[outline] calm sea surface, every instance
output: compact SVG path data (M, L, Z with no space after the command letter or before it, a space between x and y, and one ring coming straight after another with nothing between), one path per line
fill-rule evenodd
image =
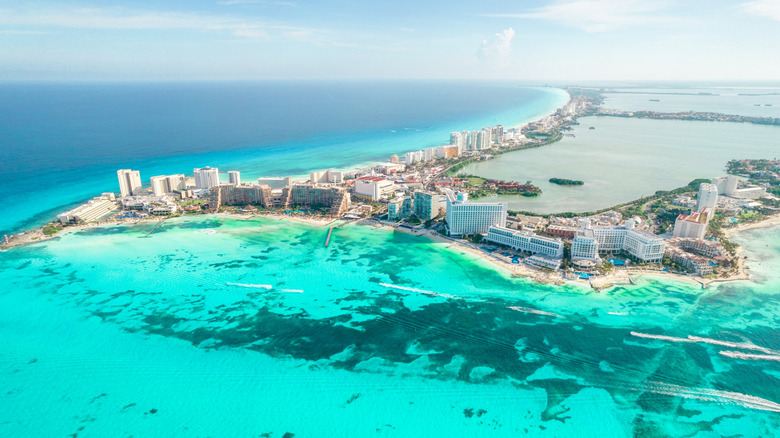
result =
M481 198L477 202L507 201L511 210L553 213L569 211L580 212L597 210L652 194L658 190L666 190L683 186L697 178L711 178L724 175L726 163L731 159L780 157L780 126L770 126L730 123L634 119L607 117L579 118L580 125L569 132L575 137L565 137L554 145L500 155L492 160L467 166L462 173L507 180L522 181L530 180L544 191L538 198L507 196ZM547 182L553 177L583 180L583 186L560 186Z

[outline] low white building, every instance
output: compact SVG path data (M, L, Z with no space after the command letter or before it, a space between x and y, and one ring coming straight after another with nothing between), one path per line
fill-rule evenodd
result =
M341 184L344 180L344 176L343 172L330 169L322 171L314 172L310 172L310 182L313 184L327 183L334 184Z
M367 176L356 179L354 184L355 195L366 197L376 202L386 195L395 191L394 182L381 177L371 176Z
M563 258L564 242L560 239L543 237L531 232L523 231L518 231L503 227L493 226L488 229L486 240L513 248L515 250L530 252L534 254L541 254L553 258Z
M663 239L647 231L635 228L635 222L631 219L627 220L624 225L614 226L591 226L588 219L582 221L582 228L576 231L572 244L571 254L573 260L587 260L595 262L600 262L599 252L624 251L643 262L657 262L662 260L665 247L665 243Z
M292 186L292 182L291 177L260 177L257 181L258 185L266 185L273 189L281 189Z
M466 193L460 192L456 194L450 189L446 189L445 192L447 196L446 215L446 219L449 235L454 236L459 236L477 233L487 233L491 226L506 227L507 203L472 203L468 201L468 197Z
M63 224L73 222L89 222L97 220L117 210L119 207L115 200L113 193L100 196L102 197L97 197L80 206L66 212L57 215L58 220Z
M702 211L698 211L694 212L689 215L680 215L676 218L673 233L673 237L690 238L695 238L702 239L706 232L712 212L711 208L706 208Z
M555 270L559 269L561 264L561 258L550 258L545 256L539 255L535 255L526 259L525 263L531 266L545 268Z

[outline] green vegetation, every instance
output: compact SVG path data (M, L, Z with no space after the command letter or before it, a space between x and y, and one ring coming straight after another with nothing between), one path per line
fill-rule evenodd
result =
M51 236L57 234L60 230L61 232L62 228L54 225L47 225L42 228L42 233L46 236Z
M203 200L193 200L191 201L186 201L181 203L181 206L184 207L195 205L204 205L206 202Z
M554 177L549 179L549 182L560 185L576 186L577 185L584 185L584 182L580 180L574 180Z
M479 244L483 239L483 235L478 233L472 235L470 239L472 243Z
M415 215L411 215L407 220L410 224L415 225L419 225L423 222Z
M710 221L706 235L708 237L717 239L726 251L733 256L734 256L739 245L729 240L723 231L723 226L726 220L726 215L721 212L716 212L714 216Z
M614 268L614 267L613 263L605 260L606 261L603 261L601 265L596 268L597 272L602 275L604 275L610 273Z
M532 132L527 132L524 134L527 138L543 140L548 140L553 135L552 133L531 131Z
M468 181L471 186L480 186L484 184L486 180L480 177L472 176L467 176Z

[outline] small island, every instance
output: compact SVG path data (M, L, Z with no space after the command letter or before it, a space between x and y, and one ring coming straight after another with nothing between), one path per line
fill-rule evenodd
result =
M568 186L579 186L584 185L584 182L580 180L574 180L570 179L558 178L554 177L549 179L549 182L554 184Z

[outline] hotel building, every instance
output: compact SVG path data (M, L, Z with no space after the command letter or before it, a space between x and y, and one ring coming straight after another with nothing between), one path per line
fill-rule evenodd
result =
M142 189L141 183L140 172L129 169L119 169L117 173L121 197L130 196Z
M380 200L384 196L391 192L395 191L394 182L381 177L371 176L367 176L356 179L354 183L354 191L357 196L376 201Z
M197 168L193 169L194 176L195 180L195 189L210 189L213 187L218 187L220 183L219 181L218 168L207 167L201 168Z
M219 186L219 203L222 205L235 205L244 206L249 205L258 206L269 208L274 206L272 190L268 185L241 185L223 184Z
M469 203L467 193L459 192L456 195L451 189L444 189L447 196L446 213L446 219L448 230L448 234L452 236L459 236L477 233L486 234L491 226L506 227L507 203Z
M703 239L704 236L708 227L709 222L713 210L706 206L702 211L697 211L687 215L680 215L676 218L673 233L674 237Z
M186 177L182 174L178 174L176 175L166 175L154 176L150 178L150 182L152 190L154 196L163 196L168 193L172 193L178 190L186 190Z
M327 183L334 184L338 184L343 183L344 179L344 174L340 171L336 171L329 169L324 171L312 172L310 174L310 182L313 184Z
M697 204L696 210L701 211L705 208L715 209L717 205L718 195L718 187L713 184L704 183L700 185Z
M561 239L548 238L540 236L534 233L525 231L518 231L507 228L497 226L493 226L488 229L486 240L513 248L515 250L523 251L559 259L563 256L564 244Z
M420 220L425 221L432 219L439 215L440 205L440 196L438 193L426 191L416 191L414 194L414 213Z
M229 183L237 186L241 184L240 172L238 171L228 171L228 181Z
M57 215L58 220L63 224L68 223L89 222L97 220L115 211L119 208L113 193L107 193L95 198L80 206L66 212Z
M635 222L631 219L627 220L624 225L616 226L591 226L587 219L582 222L582 228L577 231L573 240L571 254L573 260L589 260L595 262L600 262L599 252L605 252L624 251L643 262L659 262L663 258L665 243L663 239L647 231L635 228Z
M266 185L274 189L281 189L292 186L292 182L291 177L262 177L257 179L257 183L260 185Z
M388 221L397 221L404 218L411 216L412 212L412 198L408 196L392 199L388 204Z

